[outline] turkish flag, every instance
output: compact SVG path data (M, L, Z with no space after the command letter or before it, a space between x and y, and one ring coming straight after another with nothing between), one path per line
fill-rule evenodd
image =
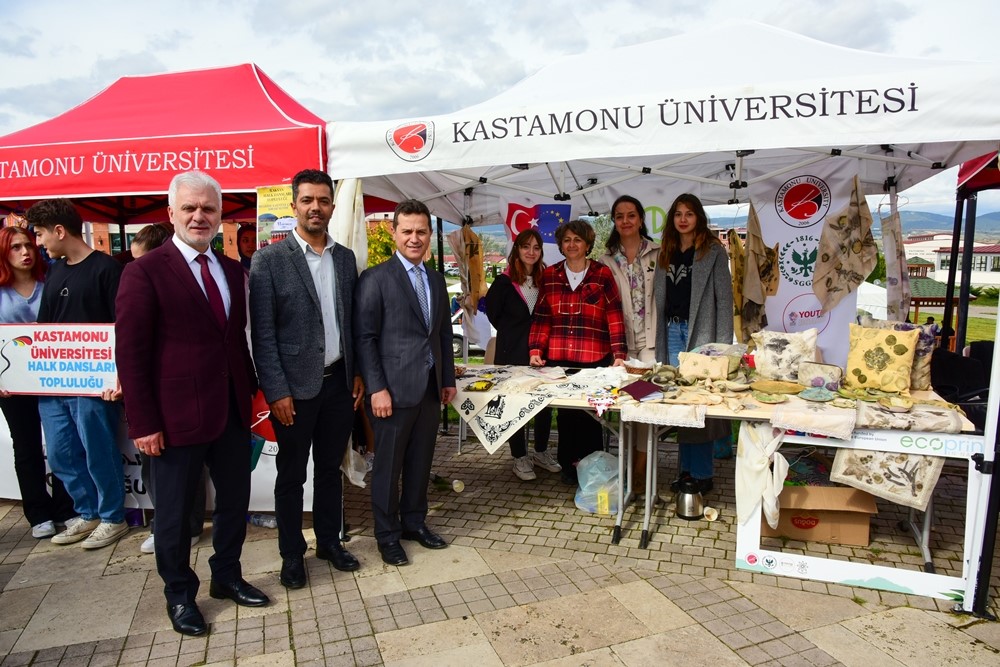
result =
M509 203L507 207L507 213L505 225L505 229L509 240L513 242L517 235L524 230L536 227L538 223L536 209L538 207L528 207L513 203Z

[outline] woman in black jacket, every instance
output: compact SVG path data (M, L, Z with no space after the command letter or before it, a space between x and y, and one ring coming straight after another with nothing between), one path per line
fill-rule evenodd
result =
M506 270L494 280L485 298L487 316L497 332L494 362L499 364L529 365L528 339L532 316L538 297L538 281L544 267L542 260L542 238L536 229L529 229L519 233L515 239L509 256ZM519 429L509 440L511 453L514 458L514 474L525 481L537 479L533 469L534 465L551 472L561 472L561 467L547 451L551 419L551 408L545 408L534 417L535 450L529 457L526 444L526 428Z

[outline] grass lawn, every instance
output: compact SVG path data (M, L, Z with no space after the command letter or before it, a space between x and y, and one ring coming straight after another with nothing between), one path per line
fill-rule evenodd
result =
M986 340L991 341L995 340L997 320L989 318L981 318L969 317L967 323L966 340L970 342Z

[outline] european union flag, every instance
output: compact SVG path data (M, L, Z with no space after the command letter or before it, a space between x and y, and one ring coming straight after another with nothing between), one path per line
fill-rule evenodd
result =
M554 232L558 226L570 220L571 212L571 204L540 204L535 206L538 223L537 228L544 243L556 243Z

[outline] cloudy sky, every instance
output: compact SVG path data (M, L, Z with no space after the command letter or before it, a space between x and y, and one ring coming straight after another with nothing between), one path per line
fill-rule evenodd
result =
M328 120L374 120L446 113L486 100L558 57L652 40L704 28L728 19L752 19L842 46L896 55L994 62L1000 6L995 0L960 0L951 4L937 0L613 0L427 0L417 3L382 0L349 3L335 0L128 0L1 0L0 5L0 136L40 122L89 98L121 76L254 62L306 107ZM908 207L951 215L954 209L954 169L908 191ZM978 205L981 212L1000 210L1000 195L985 192ZM210 91L192 91L191 104L217 104ZM721 44L705 44L706 49L728 48Z

